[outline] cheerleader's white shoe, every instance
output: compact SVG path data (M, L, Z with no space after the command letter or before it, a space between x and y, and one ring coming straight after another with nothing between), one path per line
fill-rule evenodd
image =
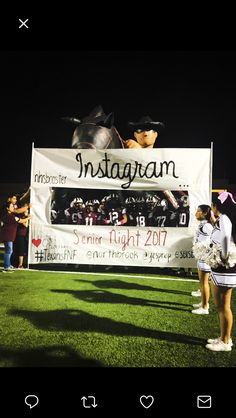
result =
M208 344L207 343L206 348L212 351L218 351L216 352L223 351L232 351L232 345L229 343L225 344L222 340L220 340L216 343Z
M202 303L197 303L199 304L193 304L194 309L195 308L199 308L202 307ZM207 309L209 309L209 304L207 304Z
M213 339L208 339L207 342L211 344L215 344L219 342L220 341L222 341L220 337ZM230 337L228 344L232 345L231 346L231 347L233 346L233 342L231 338Z
M191 292L191 295L195 297L201 297L201 292L199 288L197 291L195 291Z
M209 314L209 309L205 309L201 307L198 307L200 308L190 311L194 314L198 314L202 315Z

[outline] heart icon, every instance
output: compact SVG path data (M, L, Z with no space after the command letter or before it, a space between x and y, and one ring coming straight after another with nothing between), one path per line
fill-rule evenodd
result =
M41 244L42 240L40 239L32 239L32 241L33 245L37 247Z
M154 401L154 397L151 395L142 395L140 398L140 402L143 407L147 409L151 407Z

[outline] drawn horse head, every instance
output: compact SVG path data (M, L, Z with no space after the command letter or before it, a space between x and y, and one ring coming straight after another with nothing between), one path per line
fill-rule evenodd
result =
M124 148L123 142L117 130L114 125L114 117L113 113L105 114L102 107L100 105L93 109L89 115L81 119L73 117L67 117L62 119L75 125L76 127L72 139L72 148L76 148L105 149Z

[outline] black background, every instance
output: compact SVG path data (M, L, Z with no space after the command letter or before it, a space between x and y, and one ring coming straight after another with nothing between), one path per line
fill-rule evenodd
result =
M136 9L129 12L123 6L108 10L95 4L90 10L81 9L77 11L64 6L53 13L47 10L34 12L28 10L5 18L8 24L4 32L4 40L2 44L1 63L0 135L2 143L2 160L9 162L9 169L0 168L2 182L28 182L30 178L31 147L51 147L70 148L74 128L61 120L63 116L85 117L97 105L102 105L105 113L114 112L115 124L123 139L130 138L127 121L137 121L141 116L148 115L154 120L165 122L166 128L157 141L157 147L209 147L212 141L214 150L213 178L227 179L231 183L236 183L236 176L234 168L234 131L236 107L236 52L234 45L233 29L230 23L223 28L224 12L216 18L198 9L191 12L187 9L158 10L154 12L150 6L141 10ZM19 29L19 15L23 20L28 18L29 29Z
M221 413L225 413L226 403L228 412L234 412L234 404L233 400L234 390L233 384L224 386L221 382L233 381L233 369L214 370L214 375L211 369L184 369L178 368L170 370L161 368L155 369L144 369L80 368L32 368L30 369L5 369L1 374L5 382L11 382L10 386L3 388L1 410L6 410L11 417L16 411L20 417L64 416L72 417L77 416L126 416L131 413L141 416L170 416L174 415L188 417L216 417ZM210 395L212 399L212 409L197 409L197 395ZM156 399L149 410L142 407L139 400L142 395L151 395ZM30 394L35 394L39 399L38 405L31 409L24 404L25 397ZM83 397L94 396L98 405L96 408L84 408L81 398ZM88 401L84 404L89 405Z

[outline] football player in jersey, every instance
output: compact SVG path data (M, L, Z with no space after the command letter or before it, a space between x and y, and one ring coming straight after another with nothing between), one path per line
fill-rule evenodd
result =
M106 215L106 211L105 209L107 200L110 198L109 195L105 195L101 200L98 208L98 214L99 212L101 224L105 224Z
M54 199L51 203L51 208L50 217L51 223L57 223L59 209L58 208L55 200Z
M135 220L136 201L133 196L130 196L126 198L125 203L127 218L127 225L132 226L136 225Z
M65 207L65 196L61 195L58 199L54 199L54 197L51 202L50 219L52 224L63 224L67 223L66 217L64 209ZM53 190L53 195L51 196L55 197L55 194Z
M85 210L83 202L83 199L79 197L76 197L71 201L70 206L69 208L65 209L64 214L65 212L66 219L66 223L71 224L78 224L78 216L83 217L83 214Z
M92 200L94 211L98 213L99 211L100 203L98 199L94 199Z
M176 226L181 227L188 227L189 223L190 215L189 196L185 194L178 199L179 208L177 210L177 222Z
M158 203L156 207L153 216L153 222L152 226L163 227L171 227L175 226L175 219L174 221L175 216L175 212L171 206L167 199L162 199L159 204Z
M127 223L127 217L126 210L124 206L121 202L118 194L114 193L107 198L107 199L105 203L105 216L102 222L103 224L110 225L123 225Z
M142 227L146 226L147 220L147 216L146 205L145 200L143 196L139 196L135 198L130 196L126 200L127 215L128 219L128 224L131 226L135 226Z
M136 198L136 203L134 216L135 220L135 226L139 227L143 227L147 226L147 215L148 215L146 202L144 197L142 196L140 196Z
M85 207L85 211L84 211L78 215L78 222L76 223L89 226L96 225L99 223L100 215L94 209L93 201L91 200L87 201L86 200Z
M147 215L147 226L153 226L156 211L158 211L158 207L160 206L161 202L161 198L155 194L156 195L149 194L146 199Z

